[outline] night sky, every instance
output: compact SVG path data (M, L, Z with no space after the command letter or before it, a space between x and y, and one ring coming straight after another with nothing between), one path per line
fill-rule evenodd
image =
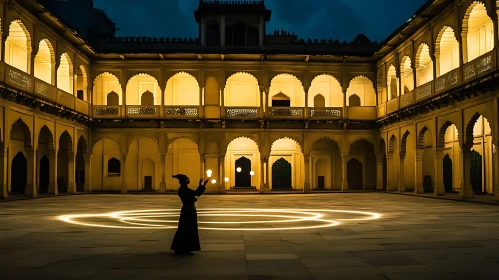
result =
M364 33L373 41L382 41L397 28L411 17L427 0L265 0L267 8L272 10L272 18L267 27L267 33L271 33L277 28L293 32L301 38L336 39L350 41L359 33ZM198 37L198 30L193 13L200 0L94 0L96 8L103 9L117 25L118 31L116 36L178 37Z

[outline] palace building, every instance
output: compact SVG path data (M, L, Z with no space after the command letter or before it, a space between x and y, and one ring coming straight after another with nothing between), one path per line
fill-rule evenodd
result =
M382 43L372 42L362 33L351 42L327 40L302 40L292 33L265 30L272 14L263 1L235 1L201 0L193 18L199 25L199 38L115 38L116 27L103 11L94 8L92 0L0 0L0 156L0 196L22 195L32 197L44 194L103 192L173 192L179 187L172 174L182 173L190 176L193 187L201 177L211 176L208 193L225 193L240 188L257 192L292 191L300 192L370 190L444 194L455 192L465 199L475 195L499 193L499 35L499 0L430 0L412 17Z

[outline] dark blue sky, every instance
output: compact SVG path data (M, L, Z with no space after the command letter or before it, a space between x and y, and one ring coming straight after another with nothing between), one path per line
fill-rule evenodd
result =
M271 22L267 25L267 33L271 33L275 28L279 29L283 28L288 31L293 32L301 38L328 38L350 41L359 33L365 33L372 41L382 41L397 28L407 21L427 0L266 0L266 6L273 11ZM198 37L198 30L193 13L200 0L94 0L96 8L102 9L116 22L119 29L117 36L183 37Z

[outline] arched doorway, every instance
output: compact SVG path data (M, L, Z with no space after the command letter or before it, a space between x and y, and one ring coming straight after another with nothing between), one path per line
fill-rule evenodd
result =
M39 183L38 181L39 187L39 192L42 193L47 193L48 191L50 177L49 179L50 169L50 162L47 156L43 156L40 160L39 165L40 163L39 170Z
M251 168L251 160L245 157L242 157L235 161L236 170L235 177L235 187L251 187L252 185L250 172L252 171Z
M27 160L22 152L18 152L12 161L11 176L11 192L18 194L24 194L26 189L27 181Z
M85 178L86 174L85 165L85 158L87 154L87 144L85 139L82 135L78 141L77 148L77 152L75 160L75 180L76 188L77 192L84 192L85 190Z
M73 157L72 144L71 137L67 131L64 131L60 137L59 142L59 149L57 157L57 185L59 193L67 193L69 185L71 181L70 177L71 171L72 166L69 165L74 163L74 159L72 160L69 158Z
M482 182L482 155L473 149L470 153L470 179L474 194L475 193L479 193L477 194L483 193Z
M272 166L272 188L275 189L291 189L292 187L292 167L290 163L286 160L283 158L279 158Z
M362 163L356 159L354 158L347 162L347 181L348 179L349 190L363 190L363 170Z
M446 154L443 159L443 179L444 187L446 192L452 192L453 190L453 172L452 167L453 169L452 161L449 155L447 154Z

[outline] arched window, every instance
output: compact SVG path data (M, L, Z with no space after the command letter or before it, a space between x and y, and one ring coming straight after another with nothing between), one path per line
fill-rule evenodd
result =
M40 41L39 46L38 52L35 58L35 62L34 73L35 77L49 84L52 84L52 75L53 67L55 63L54 51L50 42L46 39Z
M142 101L145 101L149 105L161 104L161 100L162 92L157 79L150 75L145 73L141 73L132 77L128 82L126 88L126 105L147 105ZM144 93L150 92L153 96L152 100L149 99L149 94L145 94L146 100L142 99Z
M122 95L122 87L117 77L114 75L106 72L106 73L101 74L95 79L94 84L92 97L94 100L94 105L105 105L114 106L121 105L122 101L121 97ZM112 97L113 103L109 103L109 93L112 93L118 95L118 104L114 103L114 96ZM110 105L115 104L117 105Z
M363 76L358 76L351 81L346 93L347 97L347 106L352 106L350 103L350 98L353 94L360 98L360 106L376 106L376 93L373 84L371 80Z
M77 82L76 80L77 86L77 98L82 100L87 101L87 89L88 83L86 70L84 66L80 65L77 69Z
M388 70L387 81L388 96L389 100L396 99L399 95L398 78L397 80L396 70L395 66L391 65Z
M28 31L24 25L20 20L16 20L11 23L9 29L9 35L5 42L5 62L10 65L24 72L29 73L29 63L31 52L31 39L30 35Z
M494 29L493 22L487 13L485 5L480 2L476 1L469 7L463 22L463 40L467 45L467 50L465 58L465 64L486 53L491 51L494 47Z
M416 70L417 86L421 86L433 80L433 62L430 55L430 50L428 45L424 43L419 46L416 56Z
M325 104L325 99L323 95L319 94L317 94L314 98L314 107L317 108L322 108L326 107Z
M325 102L323 107L343 107L344 100L344 96L343 91L341 85L336 78L331 75L327 74L323 74L314 78L311 83L310 87L308 91L308 102L310 107L319 107L316 102L315 98L319 95L323 97Z
M459 44L451 27L445 26L440 32L437 38L436 49L435 55L437 62L437 68L439 76L443 75L459 67Z
M272 98L272 107L289 107L291 106L290 103L291 102L289 97L282 93L281 93L274 95Z
M108 160L107 171L108 175L115 176L119 176L121 172L121 164L119 160L115 158L112 158Z
M116 92L112 91L107 95L107 105L110 106L119 106L119 96Z
M224 91L225 106L232 107L238 106L259 107L260 105L260 92L258 80L252 75L248 73L237 73L232 75L227 79Z
M414 89L414 78L412 66L412 62L410 58L411 57L406 56L402 59L401 66L401 72L402 86L404 90L403 89L402 95L411 91Z
M167 82L165 93L164 100L165 105L170 106L200 106L200 88L197 80L190 74L184 72L180 72L171 77Z
M65 53L61 55L59 69L58 67L57 74L57 88L67 92L68 93L73 94L73 68L71 60L68 54Z
M349 97L349 106L361 106L361 100L359 96L355 94L354 94Z
M206 29L206 45L209 46L216 46L220 45L220 28L218 22L214 21L208 23Z
M154 94L149 91L147 91L143 93L141 97L141 105L147 105L151 106L154 105Z

